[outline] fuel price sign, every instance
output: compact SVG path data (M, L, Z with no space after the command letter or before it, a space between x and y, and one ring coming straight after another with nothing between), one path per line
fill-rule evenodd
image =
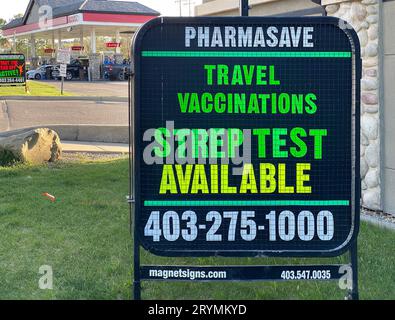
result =
M138 33L135 40L135 134L136 224L138 241L146 249L156 254L168 256L333 256L344 252L357 235L359 219L359 123L359 85L360 67L359 44L356 34L335 18L202 18L189 19L158 18L145 25Z

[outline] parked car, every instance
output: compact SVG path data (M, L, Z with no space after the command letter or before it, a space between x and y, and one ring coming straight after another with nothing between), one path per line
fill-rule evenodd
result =
M47 79L47 75L50 74L51 74L51 70L53 67L53 65L42 65L42 66L34 70L31 70L26 73L26 75L27 79L31 79L38 80ZM48 72L49 70L49 74Z
M51 75L53 79L59 80L61 79L60 74L60 67L59 65L52 67L52 71ZM67 68L67 71L65 79L68 80L72 80L73 78L73 74Z
M80 78L80 72L81 70L85 70L86 68L80 60L75 59L73 60L72 60L70 64L67 65L67 71L65 79L67 80L71 80L76 78ZM55 79L60 79L59 73L60 75L59 67L60 69L59 65L53 67L52 73L52 77Z
M114 80L123 81L128 79L130 71L130 64L118 64L120 65L114 64L110 64L108 65L104 65L103 68L104 79L107 80Z

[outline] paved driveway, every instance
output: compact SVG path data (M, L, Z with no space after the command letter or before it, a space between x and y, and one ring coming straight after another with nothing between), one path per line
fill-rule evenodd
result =
M128 103L77 101L18 101L8 100L0 102L0 131L13 130L26 127L46 125L53 125L57 124L64 125L82 124L99 125L128 125Z
M95 82L77 81L64 81L64 90L78 96L88 96L109 97L107 96L116 97L128 97L128 82L126 81L121 82L117 81L99 81ZM42 81L42 82L58 87L60 91L61 81Z

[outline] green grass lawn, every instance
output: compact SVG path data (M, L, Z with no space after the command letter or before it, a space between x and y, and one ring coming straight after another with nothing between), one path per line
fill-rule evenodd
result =
M132 244L129 232L129 214L125 196L128 192L128 164L126 160L68 164L62 163L51 166L0 168L1 190L0 213L0 299L130 299L130 291L132 268ZM338 288L336 283L310 282L275 283L269 282L247 283L147 283L143 283L143 298L148 299L343 299L345 293ZM362 223L359 241L360 293L361 299L395 299L395 233ZM166 259L143 253L141 262L149 264L244 264L340 262L343 258L317 260L287 259L183 258ZM54 289L43 291L38 288L39 268L43 265L52 265L54 273ZM53 204L41 196L44 191L57 196L57 201Z
M24 87L0 87L0 99L2 95L3 96L61 96L60 90L54 86L44 83L36 81L27 81L28 92L26 93ZM64 96L71 96L72 94L64 92Z

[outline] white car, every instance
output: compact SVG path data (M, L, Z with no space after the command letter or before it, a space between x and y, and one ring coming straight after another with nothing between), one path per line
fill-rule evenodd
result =
M43 65L35 70L31 70L26 73L27 79L41 80L46 78L47 69L52 69L53 65Z
M51 75L53 79L57 80L61 80L60 73L60 68L59 66L55 66L52 68L52 72ZM66 75L65 79L69 81L73 79L73 74L68 70L66 74Z

